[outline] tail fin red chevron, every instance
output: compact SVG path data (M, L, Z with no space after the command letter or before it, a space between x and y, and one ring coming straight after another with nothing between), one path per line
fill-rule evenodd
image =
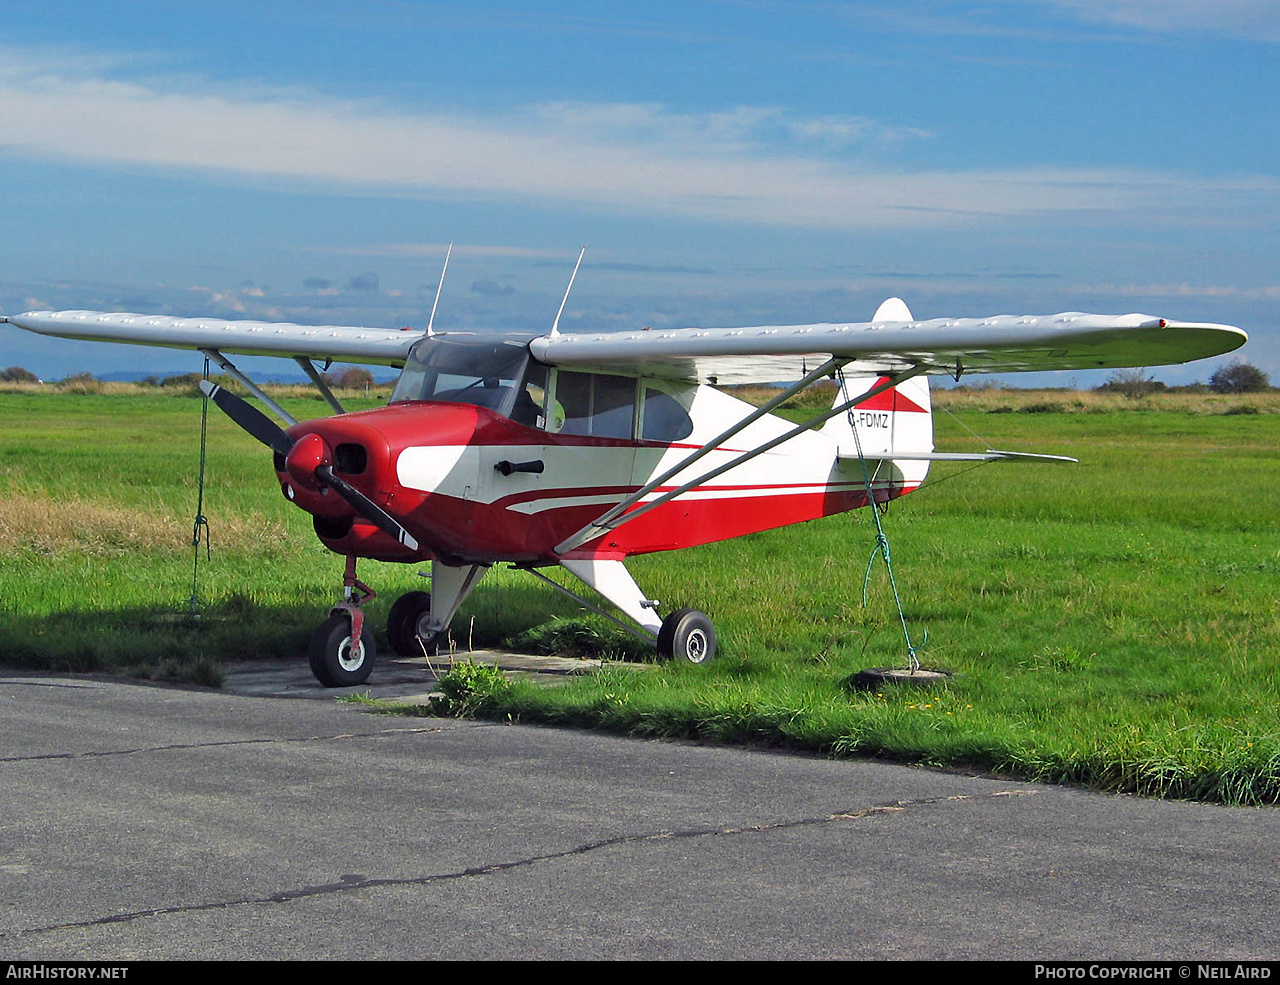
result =
M852 458L862 456L871 459L892 459L895 452L915 455L928 454L933 451L932 417L927 377L915 377L880 393L857 405L849 413L837 416L824 425L821 432L837 442L839 458ZM833 407L886 381L886 377L844 377L842 392L837 393ZM878 307L872 319L873 324L884 321L912 321L911 311L901 299L889 298ZM858 430L855 441L853 427Z
M856 458L860 454L867 459L892 459L897 454L917 455L931 453L934 448L930 397L927 377L914 377L857 405L848 413L835 416L822 427L821 433L833 439L838 444L838 455L842 458ZM844 392L837 394L833 407L883 382L885 378L867 377L844 377ZM855 425L858 431L856 441L853 430Z

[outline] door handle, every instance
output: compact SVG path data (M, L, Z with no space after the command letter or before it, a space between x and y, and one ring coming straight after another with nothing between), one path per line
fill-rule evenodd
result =
M541 474L544 470L544 462L540 460L534 460L516 463L505 460L496 463L494 468L505 476L508 476L515 472Z

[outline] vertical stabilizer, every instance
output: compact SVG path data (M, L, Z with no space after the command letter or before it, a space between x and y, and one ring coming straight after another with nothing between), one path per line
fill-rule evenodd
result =
M857 459L860 455L869 461L891 461L898 455L929 455L934 449L930 395L927 376L917 376L856 405L851 412L838 415L824 425L820 432L836 443L838 458ZM845 376L842 390L835 395L834 407L884 381L885 377L863 376ZM873 323L913 321L911 313L902 299L889 298L880 305L872 319ZM920 483L927 472L928 461L907 461L894 462L894 471L901 482Z
M901 299L894 297L885 300L877 309L872 319L873 323L901 321L912 321L913 317L906 304Z
M850 413L839 414L824 425L821 432L836 441L840 458L857 458L859 454L868 459L893 459L895 454L927 454L933 452L933 434L930 396L927 376L911 378L855 406ZM843 392L837 392L833 406L870 389L885 379L872 376L845 376ZM857 427L857 441L854 437L853 427Z

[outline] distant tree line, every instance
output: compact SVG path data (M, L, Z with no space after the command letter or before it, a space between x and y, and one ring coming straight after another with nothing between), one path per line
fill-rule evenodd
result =
M349 367L336 374L326 373L322 375L328 385L346 389L354 389L367 388L375 382L373 374L369 369L355 367Z
M1099 392L1110 392L1119 393L1131 399L1139 399L1153 393L1169 389L1165 383L1154 378L1144 368L1128 368L1117 371L1103 384L1094 389Z
M351 366L338 373L323 373L322 377L328 385L341 388L356 389L373 385L375 381L373 373L367 369ZM198 371L164 377L149 375L139 380L138 385L164 388L193 387L205 377ZM0 382L35 383L43 382L35 374L18 365L0 370ZM80 372L65 378L62 383L76 383L101 382L90 372ZM220 375L215 378L220 381L227 378Z
M1207 385L1199 383L1182 386L1171 387L1153 377L1143 368L1122 369L1115 372L1107 382L1095 388L1096 391L1120 393L1129 398L1139 399L1152 393L1165 391L1172 392L1200 392L1207 391L1220 394L1228 394L1267 391L1271 388L1268 374L1254 365L1236 360L1220 366L1211 376Z

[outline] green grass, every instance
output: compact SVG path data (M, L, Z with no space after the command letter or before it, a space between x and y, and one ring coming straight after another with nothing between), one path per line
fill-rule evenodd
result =
M867 755L1161 796L1253 805L1280 802L1280 609L1276 589L1280 568L1280 413L1230 413L1244 402L1111 402L1054 394L944 398L955 412L935 414L940 448L968 450L983 446L1079 456L1081 465L936 465L925 488L893 505L884 521L909 625L925 665L954 672L949 682L929 691L850 692L842 683L861 668L902 664L906 650L882 563L873 565L866 608L861 593L875 528L865 511L692 550L632 559L629 566L646 592L668 607L704 608L721 632L721 658L710 667L616 666L548 688L469 677L450 700L454 709L636 734L791 747L836 755ZM110 672L217 683L224 661L248 656L296 659L341 585L341 561L316 542L307 516L285 502L271 477L268 453L219 415L211 415L205 512L211 529L211 556L200 555L199 618L189 617L200 402L165 394L64 394L0 392L0 652L10 666ZM494 569L455 621L455 638L617 656L642 656L643 645L522 573ZM381 593L369 608L377 626L398 593L422 586L412 567L361 561L360 576ZM1055 400L1067 409L1055 414L1016 411ZM323 412L315 401L293 400L299 417Z

